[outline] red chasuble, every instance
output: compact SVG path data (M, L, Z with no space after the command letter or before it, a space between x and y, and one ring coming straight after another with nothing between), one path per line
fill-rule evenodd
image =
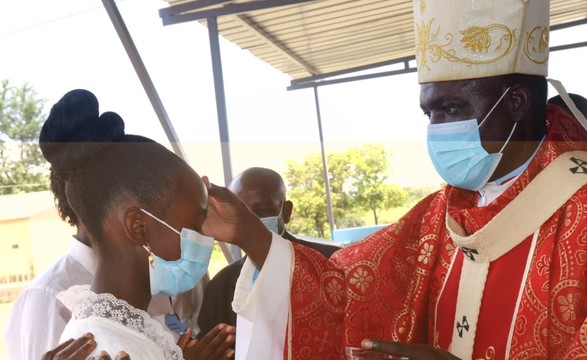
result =
M311 249L294 244L295 259L291 292L291 317L284 356L296 359L344 359L344 345L359 346L362 339L366 337L393 341L431 344L450 351L453 338L472 329L466 317L456 313L459 282L464 261L476 254L471 249L455 246L447 230L445 220L448 213L467 234L473 234L484 226L505 207L550 163L562 153L574 150L587 150L587 134L576 121L557 107L548 107L548 135L528 167L504 193L486 207L476 207L478 193L448 186L424 199L395 223L360 242L337 252L329 261ZM587 185L578 191L543 224L534 236L529 236L503 255L490 262L475 323L473 359L575 359L587 357ZM587 165L578 160L577 166L578 176L587 176Z

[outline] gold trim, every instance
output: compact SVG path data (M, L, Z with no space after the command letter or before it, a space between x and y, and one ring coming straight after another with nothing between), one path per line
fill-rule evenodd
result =
M457 56L457 51L453 48L446 48L452 43L453 37L453 33L447 33L444 37L447 43L441 44L435 43L441 28L439 26L435 32L431 32L432 24L436 18L432 18L428 23L422 22L420 25L416 24L416 34L418 42L416 46L416 53L420 67L430 70L428 66L429 62L435 63L444 58L449 61L456 62L461 62L470 65L476 65L487 64L495 62L506 56L512 49L515 38L515 31L502 24L492 24L484 27L472 26L460 32L462 36L460 41L464 43L463 48L467 49L473 53L487 53L494 52L497 54L485 60L475 60L468 57L463 57ZM497 45L491 49L493 41L492 38L498 39ZM503 34L491 36L491 33L497 31Z
M420 11L422 14L426 12L427 7L426 2L426 0L420 0Z
M533 62L540 65L545 64L548 60L549 49L548 45L549 41L549 28L546 26L537 26L530 31L531 32L526 33L526 38L524 44L524 52L528 59ZM542 59L535 58L535 55L541 55ZM536 37L538 39L536 42Z

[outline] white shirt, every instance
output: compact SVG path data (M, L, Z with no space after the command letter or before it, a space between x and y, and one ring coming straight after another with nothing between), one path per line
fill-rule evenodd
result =
M57 297L72 311L72 316L61 337L60 341L79 337L88 332L92 332L98 345L91 356L95 356L102 350L115 355L118 351L123 350L128 353L131 359L150 360L183 360L182 350L177 346L171 333L160 323L150 317L145 311L135 308L126 302L106 293L97 294L91 291L89 285L78 285L60 293Z
M68 252L37 277L33 281L20 295L14 304L6 325L5 334L5 340L10 359L15 360L40 359L44 353L58 345L60 336L71 316L70 311L56 298L57 294L73 285L84 284L90 284L96 267L96 259L91 249L73 237Z
M10 360L36 360L41 359L44 353L58 345L60 337L71 317L71 313L63 303L57 299L57 294L75 285L90 285L96 268L97 260L91 248L72 237L68 252L37 277L33 281L19 296L13 306L7 322L4 336ZM154 296L151 300L148 312L159 322L165 325L164 314L173 312L168 296ZM180 335L169 331L177 342Z

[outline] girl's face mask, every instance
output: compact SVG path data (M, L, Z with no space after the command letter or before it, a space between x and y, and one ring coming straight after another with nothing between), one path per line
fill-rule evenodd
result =
M150 253L150 286L152 295L163 295L174 296L188 291L194 288L205 274L206 274L212 251L214 239L203 235L194 230L182 228L181 233L162 220L142 208L141 211L158 221L169 228L180 236L180 240L181 254L179 259L174 261L168 261L163 259L152 253L151 249L147 246L142 246Z

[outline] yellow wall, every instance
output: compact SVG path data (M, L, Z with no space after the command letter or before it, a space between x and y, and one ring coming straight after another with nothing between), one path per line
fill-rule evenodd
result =
M52 206L45 210L32 216L29 223L29 230L32 247L31 257L36 275L41 272L58 258L67 252L73 235L76 229L60 219L55 208Z
M74 229L60 219L53 205L49 204L47 208L29 218L1 221L0 226L0 284L3 277L12 274L29 274L32 270L32 275L37 275L67 251ZM18 249L12 249L13 245L18 245Z
M0 283L7 282L7 276L14 274L20 274L22 275L31 273L32 259L32 252L28 219L14 219L0 222ZM12 246L18 246L17 250Z

